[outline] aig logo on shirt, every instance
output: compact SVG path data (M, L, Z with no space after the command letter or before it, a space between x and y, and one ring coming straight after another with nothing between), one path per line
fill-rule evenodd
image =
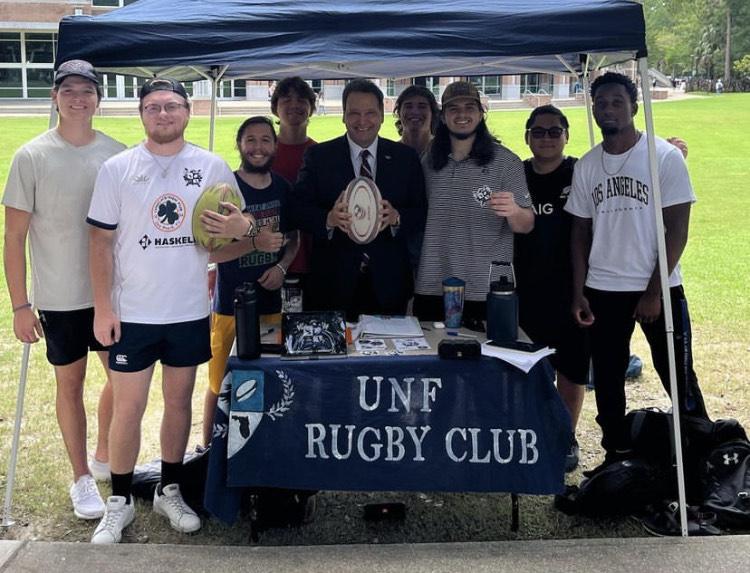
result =
M179 228L182 224L185 218L186 207L184 201L178 196L170 193L166 193L157 198L152 207L152 220L155 227L160 230L166 232L172 232Z

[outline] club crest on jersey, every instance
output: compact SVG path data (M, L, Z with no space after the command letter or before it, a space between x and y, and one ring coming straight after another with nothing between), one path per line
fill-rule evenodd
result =
M486 206L489 201L492 191L490 187L486 185L482 185L473 192L473 196L477 203L482 207Z
M200 169L191 169L185 168L183 174L183 178L185 182L186 186L200 186L203 179L202 173Z
M170 193L166 193L157 198L152 207L151 213L153 225L161 231L168 232L174 231L180 227L185 219L186 207L184 201L179 196Z

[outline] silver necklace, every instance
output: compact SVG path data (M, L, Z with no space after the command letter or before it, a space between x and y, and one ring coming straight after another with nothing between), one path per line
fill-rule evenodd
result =
M157 165L161 171L161 178L166 178L169 170L172 164L176 159L179 156L180 152L178 152L174 155L164 164L157 159L157 155L148 150L147 151L150 156Z
M609 176L614 176L618 175L628 161L630 156L640 140L641 132L637 132L637 137L636 141L627 152L625 157L618 169L613 172L609 172L605 165L604 156L605 152L603 144L601 150L601 163L603 171Z

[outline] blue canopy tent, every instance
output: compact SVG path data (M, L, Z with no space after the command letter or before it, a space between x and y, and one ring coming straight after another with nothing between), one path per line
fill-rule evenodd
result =
M296 74L307 79L336 79L358 77L386 77L496 75L536 72L573 74L582 80L587 97L588 71L637 58L643 85L648 85L644 20L642 4L631 0L493 0L485 3L474 0L322 0L142 0L101 16L73 16L64 18L60 25L56 65L77 57L91 62L101 71L143 76L164 75L183 80L209 79L213 81L211 147L217 82L222 78L277 79ZM666 260L649 89L643 92L658 235L662 290L666 299L669 293ZM676 396L671 306L665 301L672 395ZM683 534L687 534L681 448L676 448ZM675 444L681 444L678 411L675 403ZM10 509L11 471L6 492L6 519ZM23 390L20 384L16 424L20 423ZM593 146L593 124L588 103L590 140Z
M64 18L60 24L57 63L73 58L86 58L98 68L137 75L166 74L181 80L196 80L222 67L226 78L278 79L293 74L309 79L376 77L449 76L582 71L581 54L607 54L606 63L646 56L645 29L641 4L627 0L494 0L488 3L471 0L315 0L300 2L287 0L142 0L102 16L74 16Z

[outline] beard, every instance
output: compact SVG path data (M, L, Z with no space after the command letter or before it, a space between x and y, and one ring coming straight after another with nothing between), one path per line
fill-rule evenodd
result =
M241 164L242 170L247 173L260 174L265 174L270 172L271 168L275 155L270 155L264 163L260 165L253 165L247 158L243 156Z
M600 129L603 136L612 136L618 134L620 130L616 127L612 126L607 126L609 127L601 127Z
M450 136L455 139L463 141L475 136L477 130L475 128L472 132L468 133L456 133L452 131L449 130Z

